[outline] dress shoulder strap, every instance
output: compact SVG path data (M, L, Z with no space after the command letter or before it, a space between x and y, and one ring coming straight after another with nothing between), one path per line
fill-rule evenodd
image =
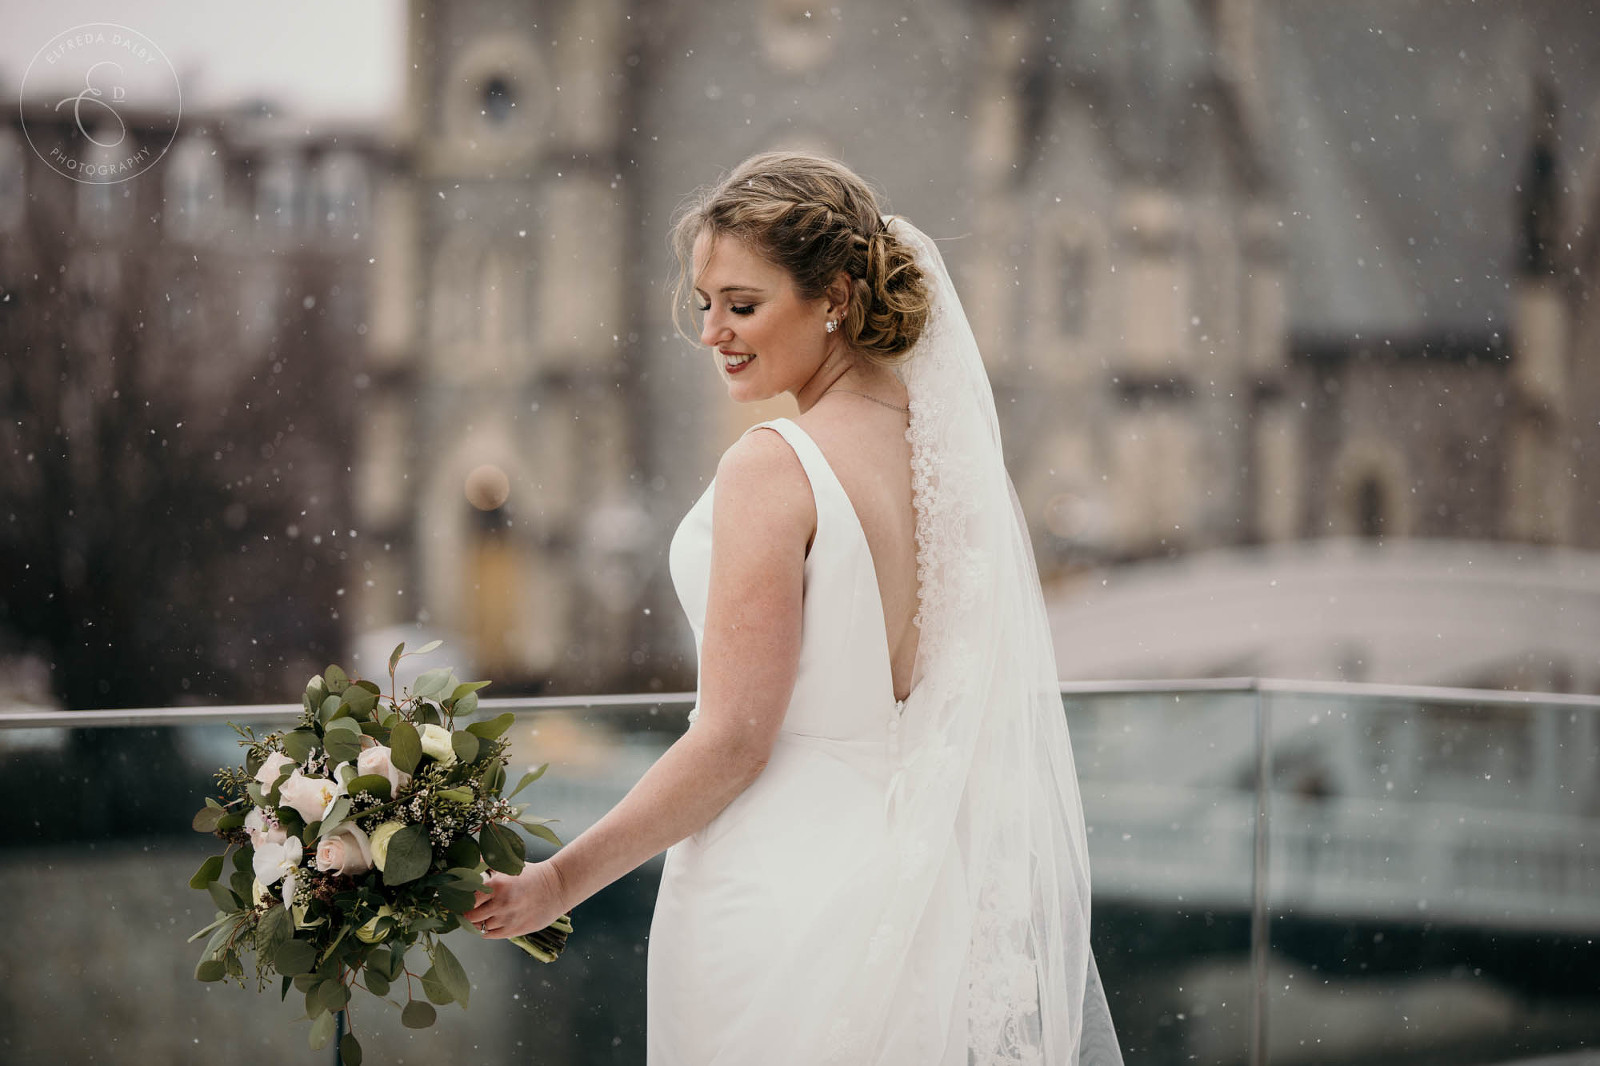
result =
M790 418L778 418L763 422L751 427L746 433L761 428L772 428L785 438L800 460L810 482L815 500L819 509L819 524L824 507L831 514L836 513L842 516L854 516L854 506L820 448L805 430Z

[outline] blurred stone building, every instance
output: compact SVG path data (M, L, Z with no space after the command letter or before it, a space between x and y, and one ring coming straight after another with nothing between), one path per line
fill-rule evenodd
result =
M713 367L672 332L665 233L681 197L755 151L788 144L836 153L890 192L890 205L942 240L990 362L1015 477L1045 576L1071 598L1075 580L1104 568L1325 536L1465 538L1587 545L1576 404L1576 340L1586 297L1574 288L1566 237L1582 212L1535 96L1537 48L1500 49L1466 88L1420 90L1407 77L1453 78L1445 54L1467 30L1419 4L1384 12L1241 0L813 5L792 0L658 4L416 0L410 8L411 88L400 126L412 166L376 196L373 395L361 463L365 628L423 620L470 640L486 673L576 687L688 683L693 665L663 564L670 531L742 428L788 408L728 405ZM1456 185L1435 167L1438 149L1488 112L1499 163ZM481 512L461 492L469 473L486 465L505 472L512 490L501 508ZM1552 4L1528 16L1527 41L1559 40L1583 27ZM1354 128L1410 101L1411 119L1377 151ZM1406 68L1362 38L1387 18L1393 40L1430 54ZM1574 104L1597 83L1582 61L1559 69ZM1351 202L1366 187L1399 189L1400 208ZM1437 203L1406 184L1426 168ZM1410 219L1431 217L1424 250Z
M166 154L149 171L116 183L77 180L52 169L40 144L88 137L53 100L29 98L0 127L0 488L7 519L0 541L0 653L43 664L53 692L26 691L22 697L82 707L281 699L343 649L347 624L341 614L352 530L346 422L358 421L365 383L367 183L387 157L371 131L287 124L259 108L185 115L172 142L172 114L124 109L94 139Z
M941 0L830 7L788 0L641 3L411 0L408 10L408 91L392 127L364 132L296 129L261 115L190 119L166 160L123 192L83 192L75 226L94 228L96 196L147 196L176 277L193 277L225 328L206 339L239 359L207 361L194 375L239 373L283 326L298 264L317 261L316 321L341 348L322 383L346 410L343 442L317 460L351 477L343 542L347 597L329 608L365 655L419 629L454 641L456 661L511 688L679 687L692 681L693 651L664 567L670 533L741 429L789 407L730 405L713 364L673 332L666 232L682 196L753 152L785 144L833 152L881 185L891 205L942 242L990 364L1014 475L1055 600L1101 612L1106 575L1222 553L1254 574L1269 545L1447 539L1595 548L1600 493L1582 456L1595 440L1595 175L1583 169L1599 72L1582 43L1593 20L1553 0L1498 10L1472 25L1431 6L1247 0ZM1266 669L1243 653L1186 661L1190 671ZM17 137L0 144L0 172L20 175L29 152ZM0 177L0 224L27 200ZM505 499L463 490L504 477ZM1361 658L1331 637L1329 661ZM1095 671L1063 647L1065 672Z

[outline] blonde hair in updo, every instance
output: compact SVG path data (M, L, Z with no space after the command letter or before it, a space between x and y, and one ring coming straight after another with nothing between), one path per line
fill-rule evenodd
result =
M674 320L687 338L679 317L692 286L692 248L700 233L739 238L792 277L803 299L820 298L841 270L850 278L852 290L847 313L841 324L844 341L871 360L888 366L902 361L921 335L930 314L927 285L910 249L889 231L870 186L850 169L830 158L795 152L767 152L749 158L716 185L697 192L679 213L670 237L681 268L675 292Z

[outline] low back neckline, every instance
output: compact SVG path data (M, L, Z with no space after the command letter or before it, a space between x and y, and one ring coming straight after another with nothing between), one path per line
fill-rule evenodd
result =
M915 683L905 698L898 697L894 676L893 650L890 643L887 611L884 601L875 558L855 504L821 447L807 430L792 418L780 417L750 428L773 428L788 440L787 435L776 429L776 423L785 423L797 430L818 459L844 500L865 554L878 607L877 615L881 637L880 644L887 690L897 712L902 709L916 690ZM920 584L915 594L920 598ZM802 467L807 466L802 456Z

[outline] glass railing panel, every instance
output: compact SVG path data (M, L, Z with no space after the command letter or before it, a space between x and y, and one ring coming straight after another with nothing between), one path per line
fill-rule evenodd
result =
M0 891L10 918L0 947L0 1058L2 1062L236 1064L333 1061L333 1052L311 1053L299 993L280 1003L276 981L261 994L229 984L201 984L192 977L202 944L184 942L216 913L207 894L187 887L188 878L221 844L188 828L218 766L242 760L236 734L226 724L0 730ZM406 1031L392 1008L358 992L352 1004L353 1021L369 1062L457 1062L638 1063L643 1061L645 945L659 867L657 862L612 886L583 905L580 929L560 963L546 968L511 946L455 932L449 941L474 982L473 1008L441 1007L432 1030ZM562 820L557 831L569 837L615 802L683 727L683 710L645 704L636 708L546 709L522 714L513 729L516 763L550 761L549 774L517 799Z
M1255 695L1249 691L1127 694L1068 694L1065 699L1088 828L1094 900L1092 941L1128 1066L1200 1062L1225 1064L1249 1062L1252 1013L1251 940L1252 871L1255 833Z
M1600 795L1598 712L1592 705L1407 697L1273 693L1264 696L1270 709L1271 759L1267 1050L1271 1063L1523 1063L1600 1044Z

